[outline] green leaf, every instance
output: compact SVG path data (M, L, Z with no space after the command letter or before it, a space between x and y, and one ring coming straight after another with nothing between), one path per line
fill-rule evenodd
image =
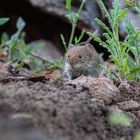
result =
M138 13L140 16L140 7L138 6L139 7L136 6L134 7L135 9Z
M66 8L70 13L71 9L71 0L66 0Z
M125 3L129 6L135 6L136 5L134 1L126 0L125 1Z
M22 18L18 18L16 25L17 27L17 32L13 34L8 42L5 43L9 46L13 46L12 44L15 44L16 40L17 41L21 33L21 32L25 26L25 23L23 19ZM11 48L12 48L13 47L11 47ZM14 42L14 43L13 43L13 42Z
M59 60L55 60L54 65L55 67L60 68L64 68L64 63L63 62Z
M127 13L128 13L128 9L126 8L123 10L122 10L117 19L118 23L122 18L124 18Z
M136 68L135 67L135 62L133 58L132 57L128 57L127 62L130 69Z
M11 51L11 52L16 49L17 45L19 41L17 40L13 40L9 46L9 51Z
M106 42L109 44L107 49L108 49L111 54L111 55L116 56L116 51L114 47L112 47L113 45L112 41L113 43L113 41L111 37L106 33L105 34L104 32L103 37L104 35L107 40Z
M128 51L128 46L124 43L120 43L120 47L121 55L122 57L126 57L129 50Z
M26 45L25 43L24 50L25 54L28 55L33 51L33 47L29 45Z
M132 120L130 117L125 114L121 112L113 112L115 113L111 113L108 117L109 124L110 123L114 125L118 125L127 126L131 126Z
M19 18L18 19L16 25L18 30L23 30L23 29L25 26L26 25L23 19L21 17Z
M97 18L94 20L101 26L103 26L101 27L107 31L109 35L113 36L112 32L110 30L102 21Z
M140 132L137 132L133 140L140 140Z
M79 14L74 12L71 12L67 14L66 17L70 22L72 24L76 24L78 17L79 19Z
M70 0L66 0L66 8L70 13L71 11L71 7L72 3L71 5L72 1Z
M112 5L113 9L111 9L111 17L112 23L113 23L117 22L114 20L116 20L118 15L120 12L120 1L118 0L114 0L113 5L112 3L113 7ZM111 22L110 21L110 23L111 23Z
M74 42L75 40L75 45L79 43L82 39L85 33L85 30L82 30L81 35L79 37L75 37Z
M135 73L140 72L140 67L135 67L137 68L133 68L130 72L130 74L137 74Z
M27 56L23 50L19 49L19 56L18 61L20 62L21 61L22 62L26 57Z
M9 18L0 18L0 26L3 25L9 21Z
M111 19L111 18L108 11L107 10L103 2L101 1L103 0L97 0L97 2L100 8L105 15L109 21L110 23Z
M97 42L101 44L99 45L102 45L102 47L109 48L108 44L104 42L98 37L97 37L92 33L88 32L87 34L91 37Z
M67 47L65 39L63 35L61 34L60 36L63 44L66 52L67 52Z
M110 55L111 61L115 63L115 64L118 68L119 70L119 66L120 67L118 58L116 56Z
M7 33L5 32L4 32L1 37L1 42L2 44L8 41L9 39L9 37Z
M128 34L132 34L136 32L134 27L130 21L131 20L125 19L123 23L123 27L124 25L125 30Z
M82 0L82 2L78 10L78 14L80 17L80 14L84 6L84 4L86 1L87 0Z

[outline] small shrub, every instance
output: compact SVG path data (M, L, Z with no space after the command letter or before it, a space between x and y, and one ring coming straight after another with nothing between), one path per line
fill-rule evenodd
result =
M133 79L139 81L140 81L140 36L140 32L136 31L135 29L129 20L123 20L128 12L128 10L127 8L123 9L120 8L120 1L118 0L114 0L113 5L113 7L110 13L107 10L102 0L97 0L98 3L102 11L105 15L108 20L109 24L110 24L109 27L104 23L100 20L96 18L96 22L105 30L105 33L102 35L104 36L106 40L104 41L100 39L102 38L97 37L92 33L88 33L91 37L103 47L105 47L110 53L110 58L115 64L116 65L120 75L122 79ZM125 26L124 25L127 34L126 38L122 41L120 40L119 35L119 24L121 20ZM132 56L128 54L131 52L132 54Z
M66 51L67 51L67 50L71 45L73 42L73 40L75 45L79 43L83 37L85 33L84 29L83 31L82 31L80 36L79 37L75 37L75 32L78 20L79 20L80 14L83 8L84 4L86 0L82 0L82 2L77 12L73 12L72 9L72 0L66 0L66 8L68 12L68 15L67 13L66 17L71 24L72 26L70 37L68 43L66 42L64 37L61 33L60 37L61 35L61 39Z
M132 120L132 119L125 114L121 112L113 112L115 113L111 113L108 117L108 121L110 124L117 125L127 126L131 126Z
M18 18L16 25L17 29L16 33L14 33L10 38L7 33L3 33L1 37L0 46L0 52L6 51L8 54L8 59L7 61L11 63L15 68L22 67L24 66L25 62L25 61L29 61L28 62L27 66L28 65L30 69L31 70L35 72L39 72L40 70L44 69L44 62L48 64L48 69L50 69L50 67L54 69L62 67L63 63L62 62L58 60L54 61L54 63L49 63L46 58L42 58L41 56L37 56L37 53L34 52L43 47L42 45L39 45L33 48L31 45L27 45L24 38L25 36L25 32L24 34L23 30L26 24L22 18ZM2 25L8 22L9 18L0 18L0 25Z

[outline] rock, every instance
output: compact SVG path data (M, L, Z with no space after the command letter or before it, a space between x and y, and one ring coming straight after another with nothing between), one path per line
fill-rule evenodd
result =
M36 54L43 57L47 59L49 63L50 62L53 63L54 61L58 59L59 60L63 60L63 56L60 50L56 45L49 41L47 41L43 39L39 40L37 40L30 43L30 46L31 44L33 48L34 47L36 51L34 52L38 53ZM37 48L38 47L40 48Z
M13 75L7 71L9 70L5 70L5 71L0 69L0 78L5 77L9 77Z
M137 102L132 100L130 101L126 101L118 103L119 108L126 111L135 110L139 109L140 108L140 104Z
M14 114L11 118L7 116L2 117L1 115L0 120L0 140L48 140L48 139L42 132L35 128L34 124L29 121L30 120L29 118L29 114L27 119L27 113L25 116L25 114L20 115ZM25 117L26 115L26 118ZM26 120L26 123L25 121Z
M94 19L98 17L99 19L100 15L100 12L96 1L94 0L87 0L83 9L85 9L81 12L81 16L80 19L78 23L78 27L83 28L85 28L87 30L93 31L97 29L98 28L99 28L98 24L96 23ZM28 0L33 6L38 8L42 11L48 14L57 16L58 17L62 19L65 19L65 16L67 13L65 6L65 1L63 0ZM74 11L77 11L81 2L81 0L77 0L73 2L73 7Z
M118 100L119 102L124 101L129 101L131 99L135 100L136 102L140 94L140 84L137 82L133 80L130 81L126 81L122 82L118 88L121 94L122 95L120 95L122 99L119 100L119 98ZM120 97L116 97L118 98Z
M112 105L108 107L108 111L111 112L121 112L123 111L119 109L117 105Z
M97 23L96 23L94 19L96 18L100 18L101 16L99 8L97 2L94 0L87 0L85 4L83 12L81 13L81 17L79 22L78 27L87 29L91 31L93 31L98 28L99 30L99 27ZM63 19L65 18L65 16L67 13L65 6L65 1L63 0L52 0L54 1L46 0L28 0L33 6L38 8L42 11L51 15L54 15ZM137 14L132 11L134 10L130 7L126 7L129 9L129 13L127 14L127 18L131 20L132 24L134 24L137 30L138 28L139 30L139 19ZM78 10L79 6L81 2L81 0L77 0L73 2L73 8L75 11ZM108 10L109 11L110 11L112 3L112 0L108 0L107 2L104 0L104 2ZM121 4L120 4L122 9L123 9L127 6L126 5L124 1L125 0L121 0ZM122 28L123 30L123 27Z
M117 88L113 83L112 81L106 78L97 78L89 76L85 77L87 76L82 76L78 78L70 81L68 82L67 83L67 84L71 84L76 86L77 89L87 88L92 96L95 98L102 100L107 104L108 104L112 103L114 96L119 92Z
M140 118L140 110L139 110L135 113L138 118Z

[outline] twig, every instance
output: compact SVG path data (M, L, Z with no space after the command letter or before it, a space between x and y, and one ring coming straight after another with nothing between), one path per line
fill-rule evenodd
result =
M41 75L43 76L39 76L25 77L20 76L16 77L11 76L5 77L0 77L0 82L8 82L17 80L18 81L30 80L33 81L42 81L44 78L45 80L45 76Z
M41 60L46 63L51 64L53 64L53 62L48 61L48 60L41 56L40 56L37 54L33 52L29 53L34 57L35 57Z

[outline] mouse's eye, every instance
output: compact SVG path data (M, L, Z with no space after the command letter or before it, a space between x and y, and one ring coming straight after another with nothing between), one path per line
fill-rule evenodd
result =
M70 58L70 55L66 56L69 58Z
M81 60L82 56L83 55L78 55L78 59L79 57Z

